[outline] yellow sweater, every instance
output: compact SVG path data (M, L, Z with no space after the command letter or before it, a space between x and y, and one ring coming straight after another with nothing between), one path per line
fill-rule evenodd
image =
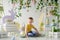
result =
M27 32L30 32L32 29L33 28L35 27L33 25L27 24L26 28Z

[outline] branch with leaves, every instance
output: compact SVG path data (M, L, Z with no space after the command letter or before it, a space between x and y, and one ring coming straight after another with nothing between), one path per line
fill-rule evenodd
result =
M18 1L19 0L11 0L12 3L14 3Z
M31 0L27 0L26 4L25 2L26 6L27 8L28 6L28 8L32 6L30 6Z

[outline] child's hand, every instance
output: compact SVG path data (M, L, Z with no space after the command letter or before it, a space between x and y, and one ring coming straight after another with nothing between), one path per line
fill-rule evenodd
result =
M26 40L29 40L27 34L26 36Z
M28 37L27 40L29 40Z

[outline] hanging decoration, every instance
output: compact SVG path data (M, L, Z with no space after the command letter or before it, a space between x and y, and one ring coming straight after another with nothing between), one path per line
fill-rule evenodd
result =
M23 1L25 0L20 0L20 5L23 6Z
M58 6L58 0L51 0L51 3L50 4L54 6Z
M19 13L15 16L18 18L23 15L20 14L22 13Z
M17 12L15 18L16 18L20 17L22 13L20 13L20 9L21 10L23 6L23 1L25 0L12 0L13 7L16 12L17 9ZM19 7L18 5L19 3Z
M32 7L30 6L31 0L27 0L26 4L25 2L27 8Z
M49 0L46 0L45 6L46 5L47 7Z
M39 10L41 7L41 10L44 6L43 4L43 0L40 0L38 3L37 8L35 9Z
M36 9L38 10L40 6L40 0L39 2Z
M35 6L36 3L36 0L32 0L32 2Z
M12 5L15 10L16 8L16 7L18 0L11 0Z
M23 1L25 0L20 0L20 6L19 10L21 10L23 6Z
M50 2L51 0L50 1L48 0L46 2L46 6L52 6L52 3Z
M44 0L40 0L39 1L37 4L37 8L35 9L39 9L38 10L43 8L45 6L58 6L58 2L57 1L59 0L51 0L51 2L48 1L50 0L45 0L47 2L44 2ZM31 1L32 1L33 4L35 5L37 1L37 0L31 0L27 0L25 4L24 3L23 1L25 0L19 0L20 1L20 3L19 10L20 10L24 7L25 8L28 7L27 8L31 7L30 3L31 4ZM15 5L16 2L17 4L18 0L16 0L11 0L14 5ZM25 7L23 6L27 6L26 7Z
M39 1L38 3L37 0L27 0L25 1L27 2L23 2L26 0L12 0L11 1L15 8L15 5L18 5L19 2L19 5L17 9L18 10L16 16L16 17L20 17L22 13L20 13L20 11L22 8L26 9L26 8L30 8L32 6L29 4L33 3L35 5L36 4L37 5L36 9L41 11L43 7L48 6L58 6L58 2L57 1L59 0L54 0L48 1L50 0L45 0L47 2L44 2L44 0L40 0ZM27 13L28 11L29 13L29 9L27 9Z
M51 15L57 17L57 23L59 27L59 19L60 21L59 17L60 19L60 14L58 12L58 7L57 6L53 8L55 9L50 11Z
M55 0L55 6L58 6L58 0Z

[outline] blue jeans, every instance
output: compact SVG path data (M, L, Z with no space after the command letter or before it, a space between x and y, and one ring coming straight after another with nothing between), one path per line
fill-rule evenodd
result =
M30 33L29 31L27 35L30 37L34 37L38 34L36 32L32 31L30 31Z

